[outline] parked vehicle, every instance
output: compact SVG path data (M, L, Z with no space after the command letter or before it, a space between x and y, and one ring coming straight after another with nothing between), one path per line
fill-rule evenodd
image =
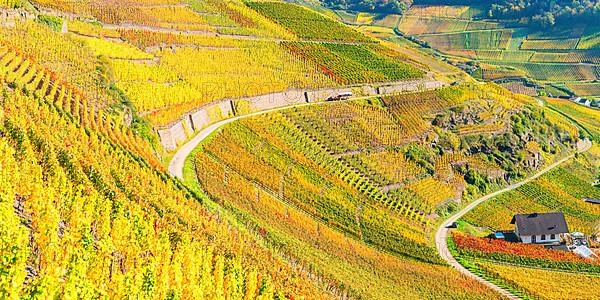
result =
M341 92L343 93L338 93L337 95L329 97L326 101L333 101L346 100L354 95L353 94L352 92Z

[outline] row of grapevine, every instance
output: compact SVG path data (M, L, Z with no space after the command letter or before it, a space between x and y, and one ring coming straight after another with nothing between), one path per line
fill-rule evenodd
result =
M60 0L56 1L38 0L36 2L45 7L76 14L84 18L93 18L103 23L123 27L136 27L158 31L215 35L220 33L244 36L255 36L260 37L294 39L294 35L255 11L242 2L213 0L209 1L190 0L184 4L179 1L132 1L128 0L106 1L96 1L85 3ZM98 33L102 33L102 36L114 37L114 31L102 29L88 23L77 21L70 21L69 26L73 25L72 32L99 37Z
M99 71L99 63L97 58L88 48L84 47L78 42L70 39L68 35L63 35L54 31L46 26L32 21L28 21L23 23L19 23L13 28L0 27L0 32L5 43L22 52L45 68L51 70L63 81L68 82L89 96L90 105L98 109L102 109L115 103L115 98L105 89L99 87L103 75Z
M100 24L91 23L78 20L68 20L67 27L68 31L82 36L101 38L109 38L116 39L121 37L119 32L116 30L103 28Z
M512 288L522 291L531 298L540 299L562 299L567 295L574 295L582 299L592 299L597 296L595 288L600 283L596 275L581 274L570 272L553 271L534 268L524 268L520 266L513 266L500 264L486 263L476 263L488 276L498 279L502 282L508 282ZM555 288L558 286L562 287L559 289Z
M488 259L496 261L520 265L572 271L600 273L600 262L586 259L581 257L574 253L567 251L558 251L551 249L547 249L542 245L517 243L488 238L475 237L460 233L454 233L452 237L454 243L460 256Z
M494 67L484 67L480 69L481 71L481 78L487 80L494 80L503 78L508 77L521 77L525 75L525 72L520 70L509 69Z
M598 51L557 52L543 52L516 50L444 50L444 52L452 55L466 57L474 59L495 61L514 62L525 62L548 63L593 63L597 64L600 60L600 56Z
M422 212L417 211L407 203L403 202L399 206L390 199L375 186L371 182L371 180L357 173L347 164L330 156L328 152L324 151L324 146L316 139L296 125L286 115L282 115L281 122L286 125L285 130L282 130L280 134L284 135L285 139L289 141L297 138L298 142L293 144L296 151L302 151L308 157L314 159L319 165L340 178L345 182L349 184L362 193L377 204L378 203L387 206L394 206L400 215L404 215L409 220L415 220L417 224L421 223L425 224L427 221L422 214Z
M568 84L567 87L573 91L576 95L583 96L596 96L600 95L600 84L598 83L575 83L571 84Z
M498 62L498 64L516 68L525 72L529 76L537 80L552 81L575 81L596 80L600 74L598 74L598 67L593 65L575 64L547 63L512 63Z
M509 29L498 29L496 30L486 30L456 33L436 34L427 34L419 35L418 38L426 42L434 48L443 50L462 49L471 49L475 50L482 49L507 49L513 32Z
M413 35L433 33L458 32L466 30L470 22L471 21L465 20L418 16L404 16L398 26L400 31L408 35Z
M231 47L251 47L255 42L250 40L238 39L205 35L190 35L143 30L131 29L119 29L118 31L121 37L133 45L139 48L144 49L151 47L160 47L164 45L168 45L198 47L220 47L224 48Z
M531 58L530 62L549 62L572 63L589 63L600 64L600 51L595 50L593 51L582 51L563 53L536 52Z
M113 59L136 60L151 60L155 57L153 55L142 51L124 42L112 42L101 38L85 37L74 37L75 40L80 41L87 47L97 56L102 56Z
M547 98L548 103L554 107L560 109L561 113L568 115L572 119L576 120L579 125L584 127L585 131L590 138L597 140L600 138L600 111L593 109L568 101L561 99Z
M461 5L412 5L408 11L407 10L407 15L416 16L420 16L439 17L448 18L469 20L478 15L482 13L481 8L475 6Z
M311 266L312 272L316 273L321 281L328 284L327 289L335 291L345 290L344 294L350 297L365 297L373 299L412 297L445 297L451 293L467 299L469 295L482 293L477 284L471 284L464 277L458 276L447 267L434 265L383 253L354 238L349 238L341 232L331 229L336 224L329 222L321 222L293 206L288 205L275 193L269 192L243 176L247 170L239 173L224 168L223 164L200 151L195 157L196 172L201 184L210 195L227 207L242 211L252 217L254 224L261 229L261 234L278 241L286 241L278 246L280 250ZM271 143L277 141L270 128L252 126L252 128ZM399 252L404 252L410 244L398 245ZM311 164L303 155L294 157ZM257 120L247 120L249 124L262 123ZM462 287L460 291L453 290L457 285ZM361 216L361 222L368 222L368 220ZM253 141L248 142L261 144L261 140ZM495 296L484 292L487 298ZM386 241L393 242L390 236ZM424 288L433 286L435 289Z
M403 137L409 139L413 139L422 135L431 127L431 124L424 119L424 114L431 114L449 107L449 103L439 95L438 91L429 91L431 92L384 97L383 102L390 112L395 118L402 128L401 132Z
M59 107L17 91L3 93L0 132L0 213L2 217L0 254L11 259L0 263L4 275L0 285L2 298L19 298L34 294L44 298L166 298L174 296L185 298L273 298L276 293L321 298L326 296L313 285L306 276L283 263L280 258L228 220L225 215L208 209L160 171L141 163L122 147L122 141L113 141L112 132L102 133L90 127L84 128ZM295 282L287 280L293 275Z
M194 48L190 47L180 48L174 51L164 49L154 53L161 58L157 64L142 65L132 62L113 61L111 65L118 85L129 97L137 109L147 116L155 124L167 124L179 118L184 114L204 104L228 98L237 98L248 97L283 91L294 88L314 88L333 84L329 79L319 72L313 64L298 59L275 43L254 41L236 42L219 41L223 47L209 41L205 47Z
M524 85L523 83L519 82L512 82L508 83L500 84L504 87L514 93L524 94L526 95L533 96L537 96L538 94L536 88Z
M508 61L506 62L527 62L531 60L535 57L542 54L549 54L547 53L537 52L533 51L511 50L445 50L444 52L452 55L466 57L479 60ZM552 60L548 62L552 62Z
M363 42L372 42L371 39L348 26L301 6L294 4L282 2L250 2L246 5L264 15L284 27L297 36L303 39L325 41Z
M406 183L414 180L425 172L421 167L406 158L401 152L393 150L382 150L384 151L366 152L345 157L344 158L352 167L358 170L362 173L368 176L379 186L383 186L400 183Z
M408 64L375 50L375 49L365 45L354 45L323 43L288 42L283 44L285 48L296 55L301 59L310 61L319 66L320 70L333 80L341 84L346 85L360 83L369 83L413 79L423 77L423 72Z
M2 81L52 103L67 113L79 123L104 133L115 142L125 147L140 156L154 166L161 165L150 150L148 144L133 134L132 130L122 126L117 126L112 118L100 111L96 111L88 102L87 97L81 92L67 83L60 80L56 74L36 64L34 60L22 54L11 46L3 45L0 49L1 56L0 61L0 75Z
M565 39L553 40L549 39L539 40L534 40L528 39L524 40L520 47L521 49L528 50L571 50L576 48L579 42L579 38L573 39Z
M445 183L439 181L430 177L428 177L422 180L417 181L406 186L406 190L407 189L413 192L426 203L431 207L434 208L438 205L449 200L455 200L457 197L457 190L452 185ZM458 195L459 198L462 195Z
M406 142L400 134L402 128L389 112L382 108L365 105L349 104L328 105L306 108L299 108L296 112L284 114L297 126L323 144L330 152L342 154L349 151L372 149L400 145Z
M542 177L515 190L499 196L489 202L482 205L466 215L465 219L471 223L495 229L503 229L508 227L513 214L519 213L558 211L564 212L571 231L591 232L595 230L600 214L600 209L592 204L585 203L581 198L592 197L600 197L598 190L576 174L588 168L576 161L566 167L579 170L575 173L562 168L551 171Z

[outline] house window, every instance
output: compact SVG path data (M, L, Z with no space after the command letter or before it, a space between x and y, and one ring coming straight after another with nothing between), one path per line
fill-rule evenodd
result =
M555 234L551 234L550 239L553 240L556 238Z
M546 235L544 234L542 235L541 236L541 240L546 240Z

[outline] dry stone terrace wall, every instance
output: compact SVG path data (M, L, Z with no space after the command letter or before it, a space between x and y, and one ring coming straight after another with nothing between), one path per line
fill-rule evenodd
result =
M156 129L162 145L168 151L173 151L181 144L188 140L195 132L205 128L210 125L225 119L263 111L292 106L305 103L321 102L340 93L351 92L356 96L372 96L405 92L412 92L425 89L435 89L443 86L443 82L428 79L411 81L395 82L377 85L367 85L311 90L302 90L298 89L252 97L219 101L203 106L196 110L186 114L179 120L168 125Z

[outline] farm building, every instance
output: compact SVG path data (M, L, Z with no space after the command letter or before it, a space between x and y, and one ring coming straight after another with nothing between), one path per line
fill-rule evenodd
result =
M521 242L526 243L548 244L553 243L557 243L561 241L561 236L568 233L569 231L565 218L563 213L558 212L544 213L520 214L515 215L510 223L515 225L515 233Z

